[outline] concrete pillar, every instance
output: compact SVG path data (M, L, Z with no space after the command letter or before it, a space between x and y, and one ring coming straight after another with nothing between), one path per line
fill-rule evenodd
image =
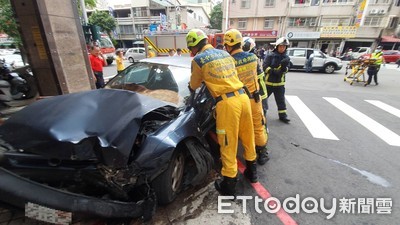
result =
M51 96L83 91L95 88L83 32L78 14L77 6L77 2L73 0L11 0L12 5L16 13L16 16L19 23L22 41L28 55L28 60L37 82L40 94L44 96Z

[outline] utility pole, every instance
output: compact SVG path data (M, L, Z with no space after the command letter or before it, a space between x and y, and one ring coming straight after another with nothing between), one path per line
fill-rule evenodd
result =
M84 0L80 0L81 8L84 20L84 22L85 24L83 25L87 25L88 23L88 19L85 6Z

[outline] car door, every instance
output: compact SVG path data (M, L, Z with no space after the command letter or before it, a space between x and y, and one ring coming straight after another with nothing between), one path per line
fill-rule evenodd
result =
M298 68L303 68L305 64L306 60L306 49L291 49L289 52L289 54L293 67Z
M326 58L322 52L317 50L314 50L313 69L314 68L323 68L323 67L325 63Z

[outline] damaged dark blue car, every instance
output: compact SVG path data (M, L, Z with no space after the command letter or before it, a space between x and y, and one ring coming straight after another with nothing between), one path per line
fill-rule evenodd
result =
M62 221L71 222L71 217L92 216L106 218L124 218L141 217L146 220L150 219L155 212L157 204L167 204L172 202L180 191L192 185L196 185L202 182L210 171L216 158L213 154L219 150L212 137L215 125L212 113L215 102L204 86L195 93L191 94L187 87L190 77L190 57L166 57L146 59L133 64L108 82L105 89L84 92L52 97L37 101L15 114L0 127L0 201L12 205L25 209L25 214L33 218L44 210L49 214L46 222L62 223Z

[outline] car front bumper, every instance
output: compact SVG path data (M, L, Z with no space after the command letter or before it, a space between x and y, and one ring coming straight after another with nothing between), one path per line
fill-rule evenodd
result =
M28 202L44 206L53 209L70 212L74 215L99 217L104 218L137 218L143 216L145 220L151 218L156 206L156 199L151 197L137 202L126 202L96 198L56 189L27 179L17 175L1 167L0 168L0 201L23 209ZM150 216L150 218L145 218L146 215Z

